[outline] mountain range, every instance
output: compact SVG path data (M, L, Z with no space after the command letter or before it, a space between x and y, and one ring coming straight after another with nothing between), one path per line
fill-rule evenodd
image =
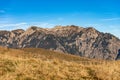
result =
M69 26L57 26L53 28L42 28L34 26L31 27L26 30L20 29L9 31L0 31L0 46L3 46L11 48L42 48L51 50L63 53L67 54L66 53L80 56L84 57L100 59L109 60L113 60L116 58L118 50L120 49L120 39L109 33L106 33L100 32L92 27L85 28L73 25Z

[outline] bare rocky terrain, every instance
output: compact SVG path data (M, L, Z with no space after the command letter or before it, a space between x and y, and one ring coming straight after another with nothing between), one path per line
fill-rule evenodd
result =
M100 59L110 60L114 60L116 58L118 50L120 49L120 39L119 39L113 35L109 33L104 33L100 32L95 29L91 27L85 28L72 25L70 26L57 26L54 28L49 29L36 27L34 26L31 27L26 30L18 29L19 30L7 31L0 31L0 46L5 46L11 48L43 48L59 52L72 54L74 55L78 55L84 57Z

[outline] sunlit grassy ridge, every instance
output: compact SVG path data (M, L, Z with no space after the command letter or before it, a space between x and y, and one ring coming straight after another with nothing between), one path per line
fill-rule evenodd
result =
M106 61L98 60L83 58L71 55L60 53L55 52L43 49L35 49L31 48L21 49L16 49L0 48L0 80L119 80L120 78L120 61Z

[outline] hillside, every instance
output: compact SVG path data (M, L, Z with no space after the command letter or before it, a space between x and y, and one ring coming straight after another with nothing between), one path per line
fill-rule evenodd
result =
M68 54L59 53L43 49L36 48L32 48L14 49L0 47L0 80L119 80L120 78L120 61L107 61L91 59L80 57Z
M11 48L42 48L51 50L64 53L68 53L81 56L84 57L100 59L110 60L114 60L116 58L118 50L120 49L120 40L116 37L109 33L104 33L100 32L95 29L91 27L87 28L83 28L78 26L70 25L72 26L57 26L54 28L49 29L36 27L34 26L29 28L25 31L21 29L10 31L0 31L0 44L1 46L5 46Z

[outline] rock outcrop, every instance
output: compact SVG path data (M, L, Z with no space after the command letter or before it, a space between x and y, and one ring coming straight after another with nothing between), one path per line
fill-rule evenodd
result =
M120 50L119 48L117 56L115 60L120 60Z
M91 58L102 59L113 60L116 58L118 49L120 49L120 40L116 37L109 33L104 33L100 32L95 29L91 27L87 28L77 27L79 26L70 25L72 26L58 26L54 28L49 29L45 29L33 26L34 27L31 27L25 31L21 29L10 31L0 31L0 46L4 46L12 48L27 48L31 47L36 48L43 48L48 49L65 53L68 53L85 57Z

